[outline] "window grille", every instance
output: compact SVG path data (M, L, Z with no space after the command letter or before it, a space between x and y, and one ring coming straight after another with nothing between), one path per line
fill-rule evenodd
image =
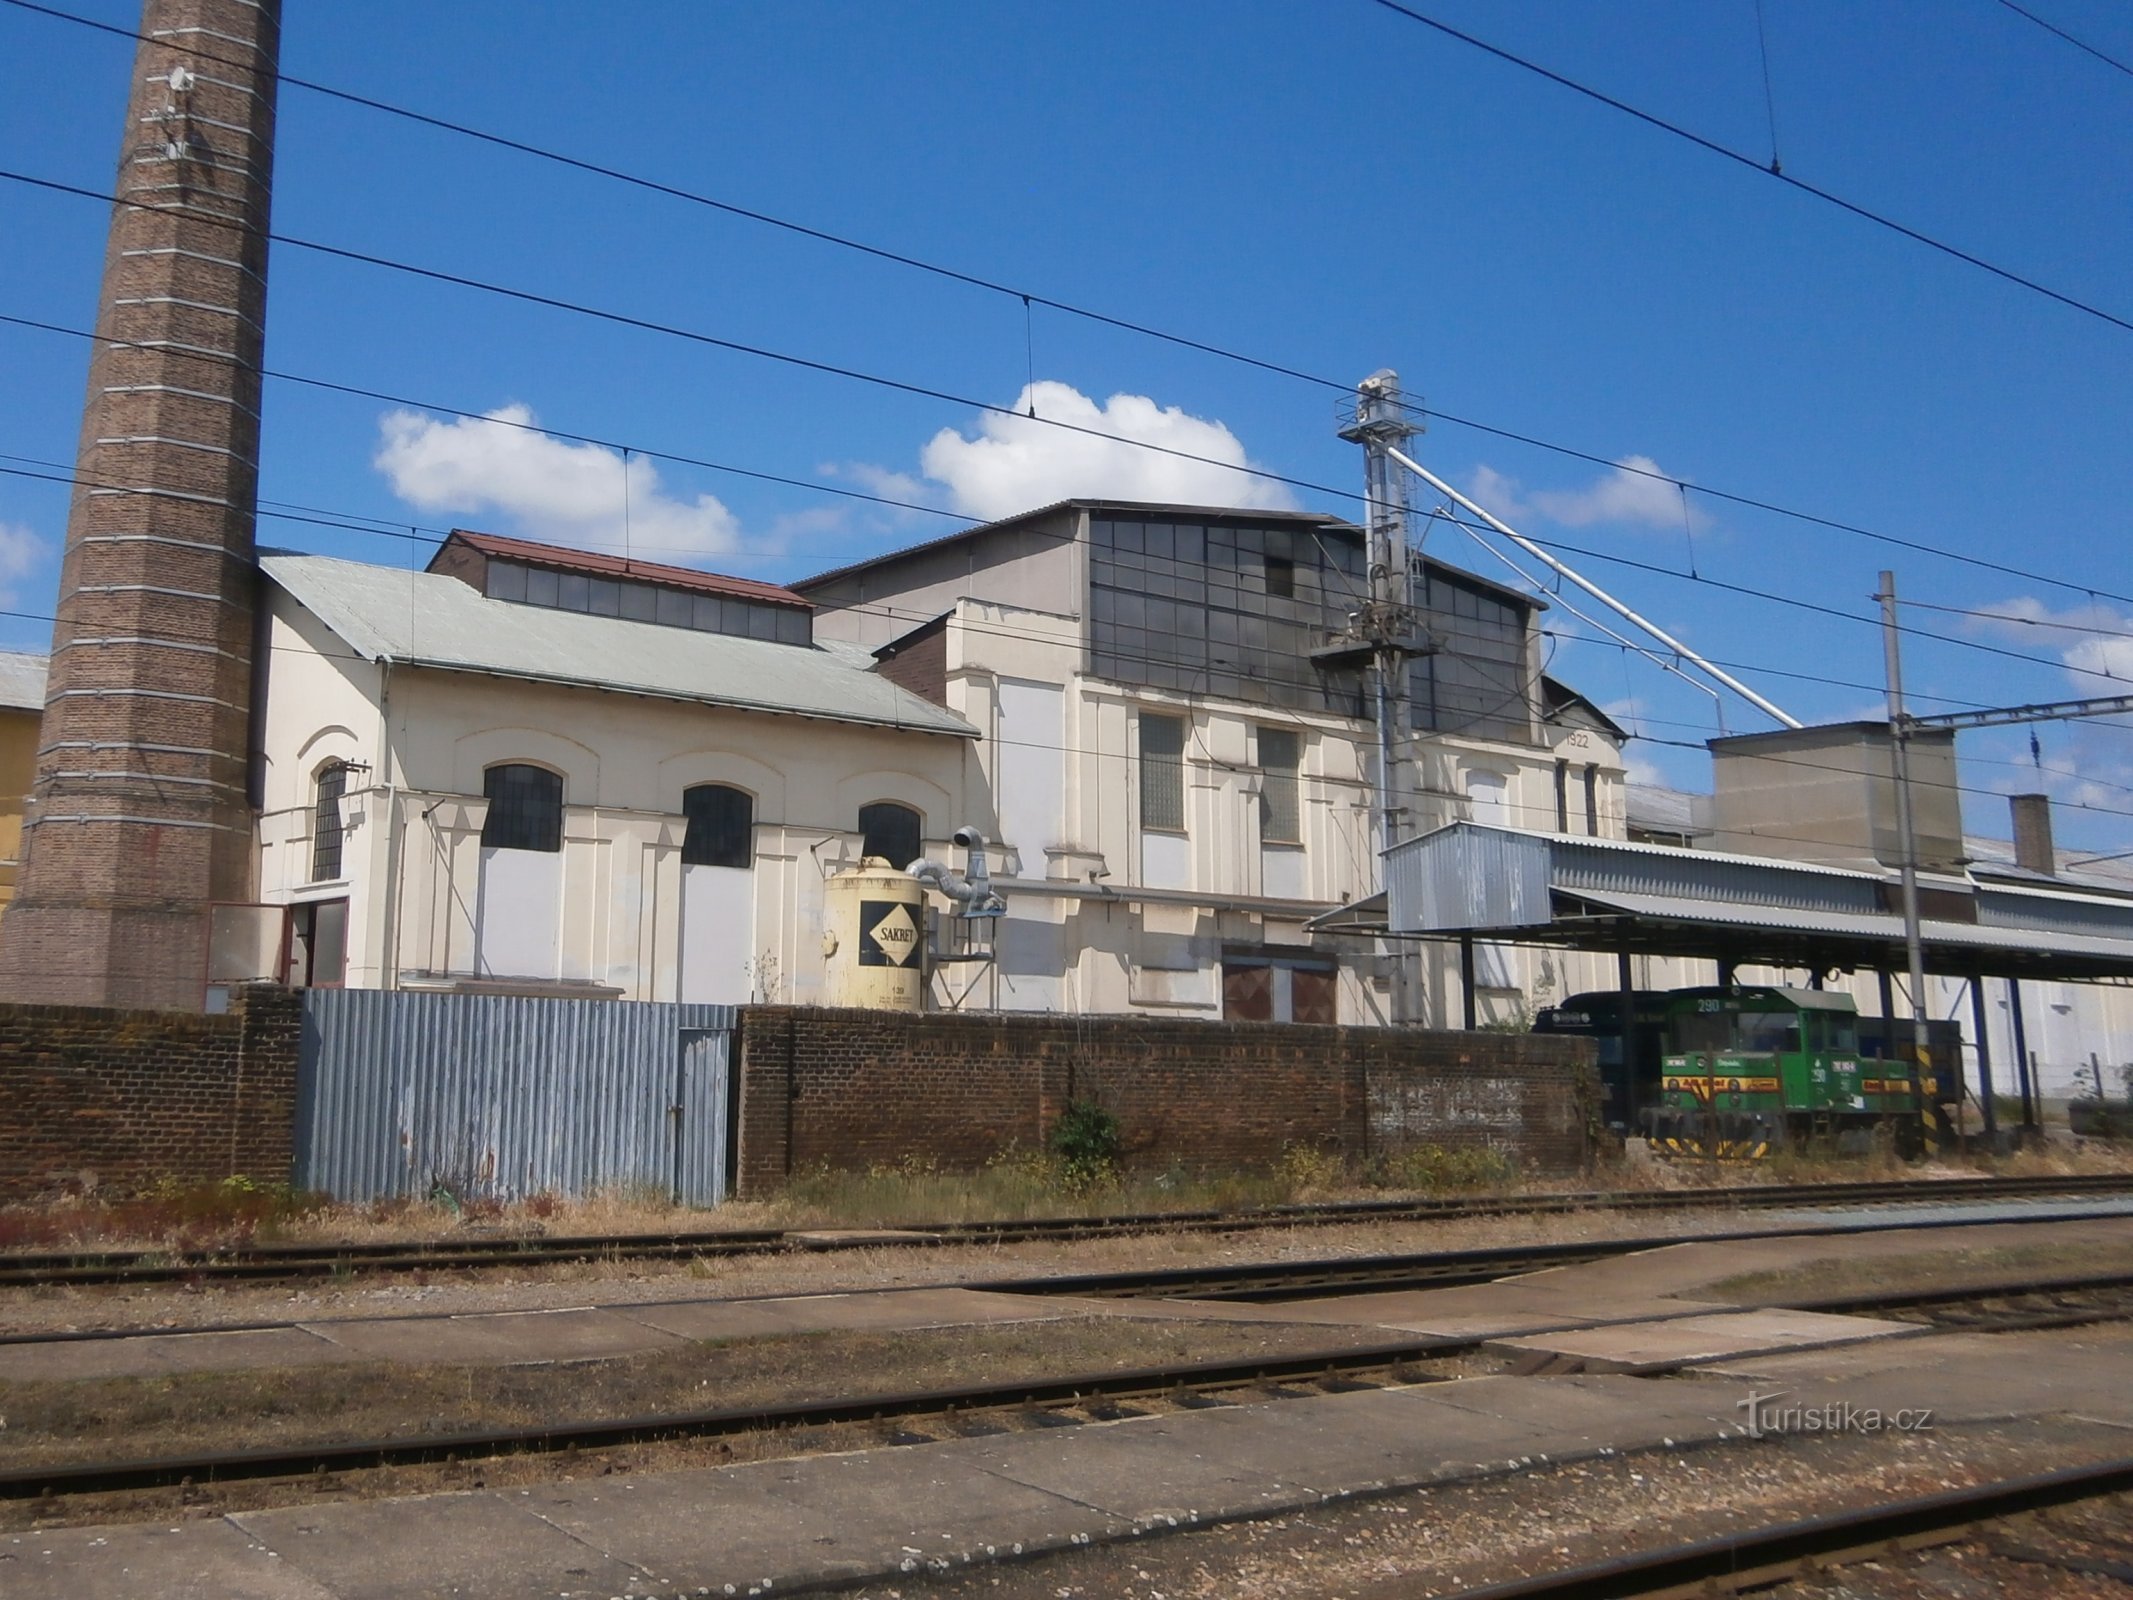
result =
M725 785L709 784L690 788L683 794L683 809L687 825L682 851L683 864L749 869L753 863L753 799L745 792Z
M1301 735L1294 729L1261 727L1257 732L1258 762L1262 772L1259 807L1262 843L1301 843L1300 790Z
M317 777L310 882L337 880L342 876L344 833L341 802L347 790L348 768L345 763L335 762L320 771Z
M1185 719L1144 712L1138 717L1140 772L1141 823L1144 829L1185 831L1184 788L1184 767Z
M898 803L883 801L861 807L857 818L862 837L862 856L885 858L896 869L904 869L923 855L922 818L916 810Z
M527 850L554 853L562 849L563 779L553 771L526 764L503 764L486 769L484 790L489 803L482 833L482 845L486 848Z

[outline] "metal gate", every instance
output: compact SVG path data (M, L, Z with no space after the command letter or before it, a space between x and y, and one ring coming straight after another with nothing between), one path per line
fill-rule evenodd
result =
M599 1191L632 1191L701 1207L718 1204L729 1188L736 1137L731 1041L738 1010L729 1006L315 989L304 994L295 1167L297 1184L347 1201L424 1196L440 1188L458 1197L584 1196Z

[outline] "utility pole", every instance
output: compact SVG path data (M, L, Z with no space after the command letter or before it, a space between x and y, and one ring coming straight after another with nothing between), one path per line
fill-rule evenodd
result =
M1900 641L1894 573L1881 571L1878 599L1882 608L1889 729L1897 815L1900 881L1913 1033L1907 1059L1910 1089L1918 1115L1925 1115L1918 1061L1926 1042L1927 1020L1917 878L1917 852L1907 749L1911 726L1905 710L1901 676Z
M1417 636L1409 560L1407 485L1394 460L1394 452L1423 430L1404 412L1396 372L1383 368L1358 384L1353 423L1339 431L1339 438L1362 446L1365 457L1369 598L1353 618L1346 640L1318 658L1367 656L1371 664L1377 755L1375 779L1380 886L1384 885L1383 853L1398 841L1400 809L1398 794L1396 752L1405 728L1408 660L1425 647ZM1401 958L1390 994L1394 1022L1417 1020L1412 978Z

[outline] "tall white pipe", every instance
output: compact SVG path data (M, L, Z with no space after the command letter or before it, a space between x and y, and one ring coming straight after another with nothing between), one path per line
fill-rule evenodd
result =
M1804 724L1706 659L1559 560L1481 506L1395 448L1387 446L1388 454L1418 477L1483 520L1496 531L1644 631L1786 727L1798 729Z

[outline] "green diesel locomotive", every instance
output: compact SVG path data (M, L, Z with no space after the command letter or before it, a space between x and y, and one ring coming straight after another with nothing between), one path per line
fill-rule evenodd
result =
M1678 989L1668 995L1660 1104L1646 1115L1653 1146L1667 1154L1751 1160L1814 1141L1844 1153L1865 1153L1883 1136L1906 1158L1923 1148L1923 1108L1909 1063L1861 1055L1856 1003L1846 993L1784 987Z

